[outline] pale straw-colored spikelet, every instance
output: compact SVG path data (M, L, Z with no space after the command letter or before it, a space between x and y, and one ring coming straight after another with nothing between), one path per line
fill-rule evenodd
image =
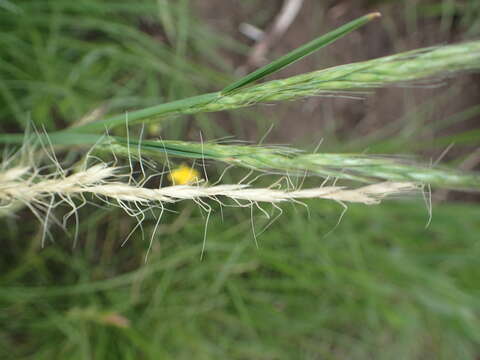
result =
M275 203L305 199L326 199L344 202L375 204L387 196L408 192L418 189L418 185L406 182L384 182L352 189L339 186L322 186L317 188L290 190L267 188L255 188L245 184L211 185L178 185L162 187L155 189L142 187L131 181L130 183L120 181L125 175L120 175L120 168L110 167L105 164L97 164L83 170L64 176L39 175L31 168L23 167L13 168L0 173L0 198L4 206L10 201L20 201L26 203L41 202L56 195L61 199L65 197L69 198L89 194L121 202L133 202L146 205L161 202L168 203L194 199L223 197L241 201Z
M177 185L154 188L147 188L136 182L132 172L123 172L124 168L115 167L102 163L82 168L74 172L63 170L57 162L49 174L46 169L40 170L33 166L19 166L7 168L4 162L3 170L0 170L0 216L10 216L23 206L27 206L43 225L42 247L46 237L51 235L47 229L51 220L61 225L51 211L63 203L72 209L63 218L63 227L70 217L77 213L78 208L86 204L89 198L99 198L108 206L116 206L122 208L126 214L137 219L140 226L146 210L157 208L163 209L165 204L188 200L196 202L200 207L210 213L211 208L204 200L211 200L223 204L222 199L229 199L237 207L252 207L261 203L277 204L283 202L296 202L307 199L323 199L336 201L342 204L349 202L368 204L378 204L384 197L412 192L421 188L418 184L411 182L383 182L351 189L340 186L322 186L314 188L289 190L277 187L257 188L243 183L211 185L207 183L198 183L191 185ZM78 216L75 217L78 226Z

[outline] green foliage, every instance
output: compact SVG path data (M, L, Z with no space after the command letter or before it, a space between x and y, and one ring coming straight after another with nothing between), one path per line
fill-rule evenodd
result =
M215 82L223 81L224 77L204 65L202 59L213 59L210 55L219 43L214 35L190 16L187 1L174 2L142 0L133 2L122 2L79 0L26 0L9 7L10 11L0 10L0 46L2 55L0 61L0 114L2 131L32 121L50 131L68 126L72 122L77 121L95 109L99 109L103 112L121 112L131 108L144 107L174 98L183 97L193 94ZM156 14L162 14L159 24Z
M7 359L22 358L49 359L53 358L190 359L193 353L197 359L290 359L294 358L359 359L452 359L473 359L480 344L479 300L477 294L479 276L477 236L480 230L476 205L436 205L432 225L426 230L427 212L421 203L386 203L379 207L351 206L346 216L332 234L323 236L335 227L341 207L327 203L309 202L311 218L303 207L286 208L282 218L259 237L260 249L256 248L251 231L250 210L224 209L224 217L212 216L208 232L206 255L200 263L201 241L205 220L192 203L176 207L180 214L165 214L147 264L143 262L149 239L142 240L139 232L122 248L123 230L134 225L116 212L86 210L80 213L80 242L73 251L69 242L59 241L38 252L39 237L18 237L1 253L0 332L0 357ZM258 233L267 222L255 212L255 225ZM12 224L9 236L26 233ZM144 229L148 235L155 224L151 222ZM95 230L104 226L105 232Z

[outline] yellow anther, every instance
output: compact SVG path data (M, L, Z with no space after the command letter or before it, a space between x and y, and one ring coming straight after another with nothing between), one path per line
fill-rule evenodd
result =
M186 165L187 164L181 164L178 168L174 169L168 174L168 178L173 185L186 185L194 183L201 179L200 172L197 170Z

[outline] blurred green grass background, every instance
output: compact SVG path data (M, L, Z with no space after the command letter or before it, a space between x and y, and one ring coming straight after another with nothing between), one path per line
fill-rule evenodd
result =
M91 207L80 209L79 242L73 250L71 236L52 226L54 241L41 250L41 226L27 210L0 219L0 357L7 359L410 359L475 359L480 355L479 240L478 204L468 194L451 198L470 201L434 204L432 223L426 228L428 213L422 199L392 200L376 207L351 206L338 226L341 206L327 202L308 202L308 211L300 205L283 207L283 216L258 237L259 249L255 247L250 209L216 209L208 226L205 258L200 260L206 218L195 204L177 204L163 217L146 264L145 257L155 222L153 215L144 222L145 240L137 232L124 247L119 247L136 222L118 210ZM276 13L282 2L238 1L139 0L135 2L98 0L12 1L0 1L0 131L23 131L30 122L49 131L69 126L93 111L115 113L222 88L235 77L235 68L242 63L251 44L238 34L237 22L247 21L264 28ZM459 143L445 159L459 165L480 142L477 76L468 74L438 89L387 89L356 103L340 99L319 99L221 114L198 115L170 121L147 129L148 135L174 139L198 139L199 129L208 140L232 134L236 139L258 141L274 122L269 140L301 143L306 149L324 138L321 150L414 153L435 157L449 143ZM299 72L418 47L478 37L480 4L476 1L314 1L305 1L305 8L287 36L273 51L272 57L344 21L377 8L383 12L384 20L288 71ZM257 232L268 222L258 210L252 216Z

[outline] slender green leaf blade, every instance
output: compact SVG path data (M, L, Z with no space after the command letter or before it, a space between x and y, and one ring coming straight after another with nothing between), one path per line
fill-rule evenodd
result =
M79 126L79 127L71 129L71 131L80 132L104 131L106 129L120 125L125 124L128 118L128 122L136 123L143 120L164 116L170 114L174 115L178 112L183 113L188 112L188 109L192 107L207 104L215 99L218 95L218 93L209 93L205 94L183 99L165 103L117 115L98 121Z
M285 55L265 66L258 69L223 89L221 93L223 95L238 89L277 71L297 61L322 48L362 26L381 15L377 12L366 15L350 22L324 35L317 38Z

